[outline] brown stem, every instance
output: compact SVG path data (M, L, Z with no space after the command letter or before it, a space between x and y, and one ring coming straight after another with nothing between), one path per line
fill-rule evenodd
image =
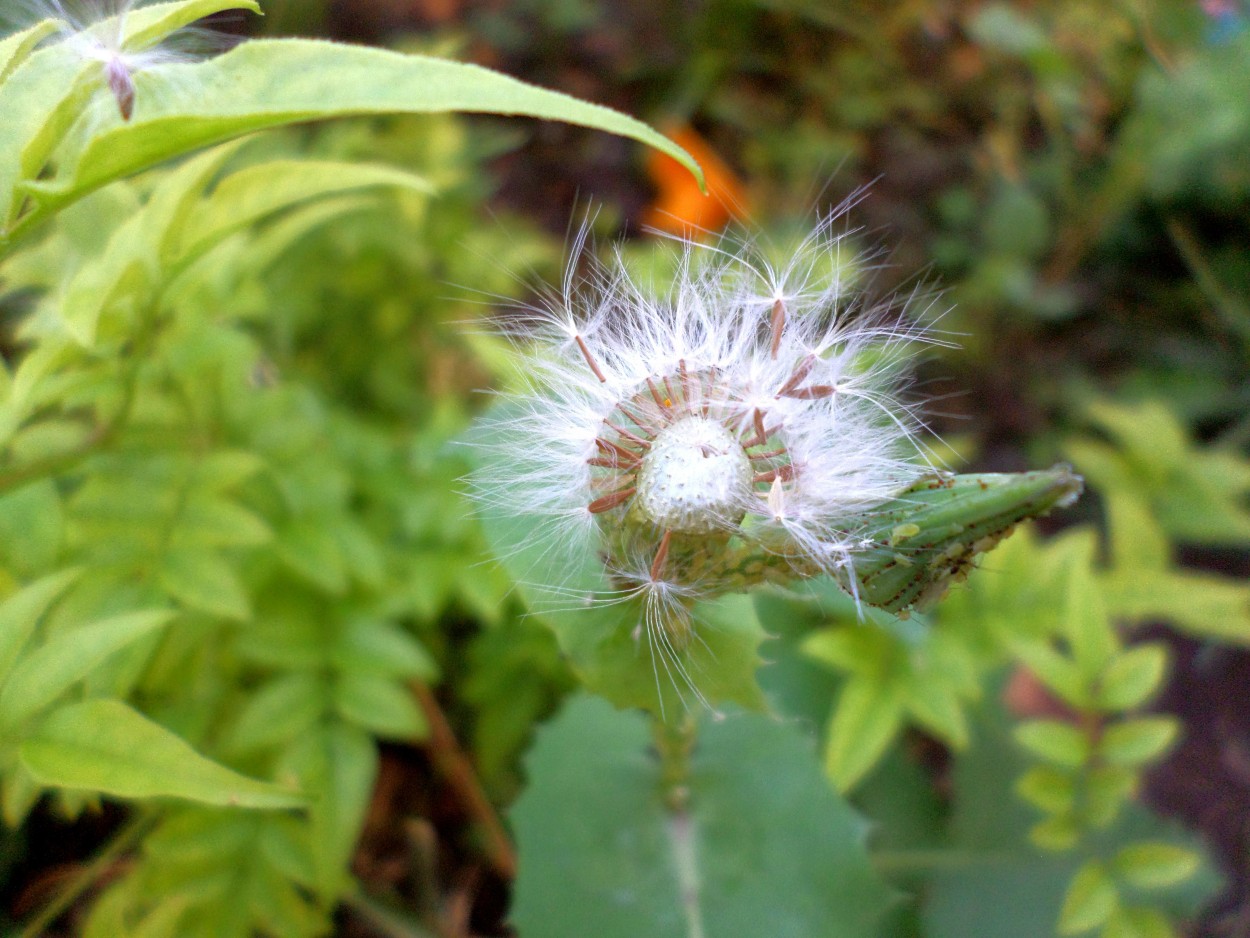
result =
M486 796L471 762L461 747L433 692L423 683L413 682L413 691L430 727L430 736L425 745L435 767L454 791L458 799L479 827L485 839L486 858L497 873L509 882L515 879L517 868L515 850L494 807Z

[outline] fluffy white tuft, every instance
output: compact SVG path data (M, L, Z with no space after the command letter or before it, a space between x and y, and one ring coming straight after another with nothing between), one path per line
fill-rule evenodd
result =
M883 501L932 468L917 437L922 424L915 405L903 396L908 361L919 346L936 341L895 302L870 304L846 282L858 273L835 214L825 217L780 268L766 263L750 241L726 239L711 245L685 240L675 241L675 279L659 294L635 280L619 254L604 262L586 258L581 234L562 289L511 331L527 345L529 384L521 407L500 429L510 441L510 457L480 491L519 514L547 518L542 536L558 537L588 550L601 539L588 507L613 493L588 460L605 456L604 439L644 458L656 435L683 413L710 415L748 445L761 423L766 435L750 453L785 447L784 459L755 461L763 474L777 467L779 476L758 484L741 507L747 516L740 531L783 530L810 559L828 568L845 562L855 547L845 519ZM601 517L609 525L620 509ZM574 273L589 261L589 273Z

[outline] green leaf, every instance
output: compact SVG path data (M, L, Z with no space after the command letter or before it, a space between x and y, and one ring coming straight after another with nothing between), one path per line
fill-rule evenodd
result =
M76 159L52 180L38 186L40 197L51 205L61 205L111 181L149 167L178 154L266 128L337 116L450 111L486 112L560 120L632 137L671 155L702 179L695 162L680 147L639 121L609 109L529 85L480 67L427 57L312 40L285 39L246 42L226 54L202 63L169 67L135 75L137 105L131 122L123 122L114 108L100 107L90 118L100 122L100 128Z
M317 519L293 521L280 531L276 546L278 555L292 571L332 595L341 595L347 588L347 576L343 557L336 541L326 529L326 524Z
M255 453L244 450L234 450L224 449L212 453L197 461L196 468L196 482L198 487L213 493L218 493L230 490L259 473L265 468L265 461Z
M1064 813L1047 818L1035 825L1029 832L1028 838L1029 842L1044 850L1062 852L1072 850L1079 842L1085 830L1072 813Z
M1155 842L1132 844L1121 849L1114 861L1114 870L1131 884L1142 889L1158 889L1175 885L1188 879L1196 873L1200 865L1200 858L1192 851L1173 844Z
M1113 822L1120 812L1136 793L1139 786L1139 774L1134 770L1119 766L1099 765L1088 771L1085 781L1085 816L1094 827L1104 827Z
M1060 766L1068 768L1079 768L1087 762L1090 754L1090 744L1086 736L1075 727L1067 723L1053 720L1036 720L1021 724L1014 731L1015 740L1024 748L1036 756Z
M249 753L292 742L313 728L328 708L329 692L325 678L317 672L297 672L279 676L252 690L224 742L232 752Z
M30 54L0 86L0 257L5 253L10 226L23 200L14 190L20 180L32 178L41 170L54 144L54 139L40 140L41 136L51 136L44 130L53 124L57 136L66 121L65 114L76 111L92 90L80 80L91 68L99 69L98 65L86 63L64 44L57 44Z
M1087 415L1119 444L1114 450L1090 440L1071 440L1067 445L1083 469L1087 462L1090 474L1101 488L1144 501L1169 535L1177 541L1211 544L1243 544L1250 541L1250 514L1245 505L1245 496L1250 490L1250 464L1233 453L1197 447L1173 414L1159 401L1150 401L1134 406L1123 406L1099 399L1089 406Z
M141 209L116 228L102 253L81 264L64 290L58 309L62 321L76 341L85 346L94 345L104 311L116 307L150 306L153 301L156 286L164 275L163 267L173 262L172 252L163 248L171 230L176 232L200 197L203 189L237 147L220 147L191 159L163 177Z
M58 31L58 20L46 19L30 27L0 40L0 84L4 81L25 59L42 40Z
M959 695L938 679L921 680L907 690L906 697L906 708L920 726L956 750L964 749L970 741L967 723Z
M1118 893L1105 867L1097 861L1088 861L1076 874L1065 897L1059 918L1058 929L1061 935L1077 935L1103 925L1115 911L1119 903Z
M895 682L869 678L855 678L847 682L837 701L829 727L825 755L825 771L839 791L847 792L873 768L901 730L904 712L904 696L902 688Z
M302 806L304 799L294 792L241 775L202 756L178 736L119 701L99 699L65 706L54 711L20 747L21 762L40 783L73 789L83 789L123 798L175 797L214 805L251 808L286 808Z
M119 615L57 634L44 644L19 659L0 693L0 725L15 726L50 704L109 656L168 623L175 615L170 610L152 610Z
M1039 766L1031 769L1020 778L1016 786L1016 793L1027 802L1050 814L1060 815L1071 810L1075 800L1075 783L1071 774L1048 766Z
M345 671L337 675L334 691L334 701L337 711L349 722L364 728L381 737L399 740L414 741L428 735L428 726L410 691L390 679L373 674Z
M1102 758L1114 765L1134 767L1146 764L1159 757L1171 747L1180 731L1176 718L1158 716L1135 718L1112 725L1105 732L1101 740L1098 751Z
M14 663L34 631L44 613L80 574L82 570L70 569L51 574L25 587L0 603L0 687L7 681Z
M1137 907L1138 908L1120 908L1112 915L1101 934L1101 938L1177 938L1178 933L1172 926L1165 915L1157 909Z
M437 675L437 666L419 642L394 623L382 620L356 619L344 625L336 641L332 659L344 669L393 677L413 678L431 682Z
M253 513L227 498L199 493L186 500L180 507L176 525L169 538L170 548L205 548L255 546L268 543L274 534L267 524Z
M214 550L179 547L168 550L160 559L159 584L174 598L191 609L240 621L251 618L251 609L249 599L233 566Z
M171 34L206 17L222 11L235 10L246 10L262 15L262 9L255 0L176 0L138 9L132 9L127 12L122 31L122 46L128 51L145 49L155 45Z
M1105 492L1113 565L1104 578L1103 592L1110 610L1118 617L1137 620L1166 618L1179 629L1202 639L1209 638L1243 645L1250 644L1250 587L1229 578L1177 569L1171 562L1171 552L1163 532L1142 499L1116 491Z
M378 759L375 743L367 732L339 721L327 721L295 743L284 760L284 769L294 774L312 798L311 832L318 891L327 899L339 896L346 884L346 868L358 838L377 775Z
M1071 647L1073 659L1081 671L1086 686L1093 684L1111 661L1119 647L1119 642L1107 614L1098 584L1093 573L1093 557L1073 554L1065 575L1065 598L1063 632Z
M511 813L521 860L512 918L521 934L552 938L688 938L693 935L766 935L770 938L872 938L891 895L872 870L862 843L864 824L824 782L807 741L793 728L763 716L739 714L700 726L681 807L666 802L660 762L653 756L647 720L638 713L617 712L604 702L583 696L572 699L554 722L541 731L526 764L530 785Z
M23 824L27 816L37 803L42 793L42 787L19 762L6 774L1 792L3 801L3 819L10 828L16 829Z
M1060 654L1047 639L1032 641L1019 641L1012 644L1012 652L1043 685L1073 707L1084 708L1090 703L1090 694L1085 676L1075 661Z
M1168 651L1162 644L1138 645L1117 655L1103 673L1098 694L1098 703L1101 708L1111 711L1122 711L1135 709L1145 703L1158 689L1165 675L1168 662Z
M197 208L182 231L177 255L182 262L200 257L231 234L244 229L268 216L311 200L366 188L387 187L427 193L433 191L429 183L409 172L392 167L310 160L273 160L236 171L223 180Z
M1243 646L1250 645L1250 586L1228 578L1200 573L1178 572L1173 569L1150 573L1138 573L1131 577L1113 578L1107 585L1108 602L1118 615L1135 620L1166 619L1179 630L1202 640L1210 639Z

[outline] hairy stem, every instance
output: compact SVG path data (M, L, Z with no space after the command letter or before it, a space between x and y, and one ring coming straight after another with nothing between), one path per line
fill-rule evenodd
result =
M693 716L686 712L674 723L661 720L653 720L655 744L660 760L661 793L669 812L667 828L680 901L685 919L689 938L705 938L702 912L701 879L695 829L689 810L691 757L696 744L697 725Z

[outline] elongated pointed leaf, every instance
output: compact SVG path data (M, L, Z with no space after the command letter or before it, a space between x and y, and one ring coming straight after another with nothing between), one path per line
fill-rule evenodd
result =
M830 779L841 792L847 792L874 766L903 728L904 700L902 689L897 683L878 678L855 678L848 682L837 703L830 726L825 768Z
M103 699L68 705L55 710L19 748L22 763L42 784L92 791L123 798L175 797L216 805L252 808L285 808L302 806L304 799L295 792L245 777L200 755L184 740L121 702Z
M80 266L66 288L60 307L61 316L72 335L82 344L91 345L95 340L100 317L105 308L127 295L139 303L150 297L162 275L161 267L174 261L173 252L165 247L171 231L178 232L204 188L236 148L221 147L189 160L163 179L144 206L115 231L103 253Z
M255 0L177 0L145 7L127 12L122 31L122 45L127 51L143 50L156 44L169 35L203 18L219 12L231 10L247 10L260 15L263 11Z
M48 36L56 32L58 28L58 21L51 19L45 19L29 28L0 40L0 82L4 81L25 59L40 42Z
M51 703L110 655L167 623L175 614L167 610L153 610L119 615L57 635L18 661L0 693L0 725L13 726L32 716Z
M89 67L76 55L62 44L37 51L25 60L0 87L0 255L4 251L9 228L21 204L21 198L14 191L20 180L34 178L45 161L52 144L35 145L36 141L47 135L43 132L62 110L85 102L89 90L77 80Z
M227 177L199 207L183 235L179 259L183 262L200 256L227 236L277 212L320 197L341 194L365 188L390 187L429 193L433 188L426 181L410 173L392 167L328 161L294 160L275 160L240 170Z
M14 663L37 625L40 618L51 605L77 577L81 571L76 569L63 571L49 575L27 586L0 604L0 687L4 684Z
M676 144L641 122L616 111L533 86L474 65L433 58L320 41L291 39L248 42L217 58L193 65L173 66L135 76L137 103L130 123L103 106L90 118L104 123L73 163L51 181L30 188L51 205L62 204L113 180L151 166L173 156L262 129L323 118L352 115L462 111L520 115L564 121L632 137L673 156L701 177L693 160Z

